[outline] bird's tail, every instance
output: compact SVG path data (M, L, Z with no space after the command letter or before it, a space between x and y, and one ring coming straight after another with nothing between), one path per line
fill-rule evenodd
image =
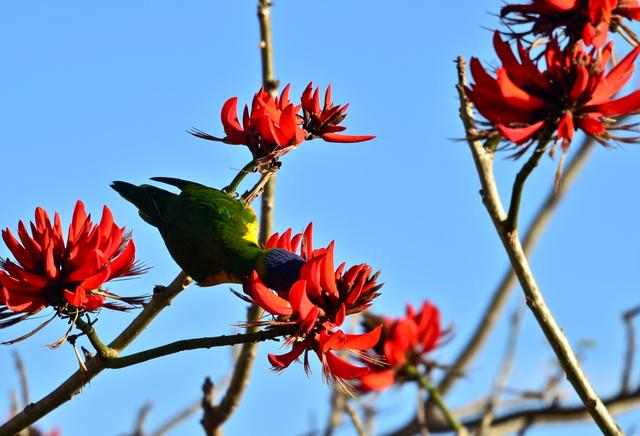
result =
M155 227L159 227L163 219L163 212L164 206L177 194L149 185L142 185L138 186L127 182L119 181L114 181L110 186L125 199L133 204L139 209L139 213L142 219Z

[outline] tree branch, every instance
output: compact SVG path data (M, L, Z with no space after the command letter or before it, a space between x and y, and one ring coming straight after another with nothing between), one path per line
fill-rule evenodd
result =
M70 400L88 383L104 369L104 359L98 355L86 362L86 370L78 370L54 390L37 402L29 404L19 413L0 426L0 434L12 435L29 426L64 403ZM191 279L182 271L171 283L168 287L162 287L160 291L155 293L153 298L138 315L109 346L117 352L121 351L140 335L153 319L182 291L191 283Z
M623 319L627 335L626 338L627 345L626 347L625 360L622 377L621 388L621 392L628 392L630 389L630 381L636 347L635 340L635 330L633 324L633 320L640 312L640 306L627 310L623 315Z
M518 226L518 219L523 189L526 181L529 176L538 164L546 149L548 139L545 137L544 139L540 139L534 151L517 175L513 186L507 220L505 224L504 224L506 231L510 233L516 231Z
M482 194L484 204L493 222L511 262L525 295L527 304L532 312L565 371L570 382L597 424L603 433L613 435L620 435L621 431L591 385L583 371L566 337L558 325L544 300L542 293L538 287L517 234L517 230L511 231L505 221L504 211L493 175L492 165L493 159L479 141L473 139L471 132L467 132L467 137L476 165L483 190ZM466 66L462 58L458 58L459 90L461 105L461 116L469 120L472 116L472 109L464 91L466 83L465 72ZM469 123L464 121L465 126Z
M450 390L459 376L479 352L496 324L505 304L513 289L516 282L516 276L511 266L505 273L491 297L490 302L476 328L449 370L437 388L444 394ZM556 208L584 166L594 147L591 137L586 137L567 166L557 190L551 189L543 203L535 215L523 239L523 249L527 254L533 251L535 246Z
M287 335L295 331L295 326L290 326L279 326L271 329L240 334L197 338L176 341L162 346L125 356L113 358L105 358L103 365L106 368L115 369L127 367L165 356L184 351L241 344L255 343L264 341ZM233 377L229 387L230 391L233 384Z
M500 396L506 386L507 382L512 370L515 357L517 342L520 330L524 310L524 306L521 302L511 316L509 333L504 353L501 364L495 379L492 391L487 400L482 416L481 424L477 431L475 436L482 436L491 425L491 423L494 419Z
M573 421L588 421L591 417L590 412L582 405L562 407L552 405L544 408L527 409L505 414L495 419L490 429L491 435L498 435L516 432L524 427L555 423L562 424ZM620 393L602 401L611 413L618 414L640 406L640 388L630 393ZM443 433L453 431L443 420L431 420L429 424L429 430L433 433ZM463 425L471 430L477 428L481 423L481 418L463 420ZM405 431L404 435L414 434Z
M357 412L347 400L345 403L344 409L350 418L358 435L359 436L367 436L367 433L361 418L360 417Z

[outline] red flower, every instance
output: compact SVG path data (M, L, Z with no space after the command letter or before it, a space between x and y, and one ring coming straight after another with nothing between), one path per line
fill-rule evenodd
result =
M599 53L594 49L588 52L578 47L561 51L556 40L551 40L544 50L546 70L539 69L522 45L518 44L519 61L508 43L501 40L497 32L494 36L494 46L503 66L497 69L495 78L488 74L476 57L471 60L471 72L475 83L465 91L479 112L489 121L491 128L487 133L491 135L498 133L507 140L519 145L526 145L516 155L523 153L530 144L545 134L550 134L553 141L561 140L563 151L567 149L577 127L605 146L610 139L635 143L637 138L613 136L612 130L628 129L632 126L615 126L615 117L634 113L640 110L640 90L621 98L613 98L630 79L634 70L633 63L640 52L640 48L636 47L605 75L605 67L613 50L611 42Z
M0 327L6 327L27 318L46 307L53 307L57 315L65 317L75 317L87 312L93 312L103 307L118 310L126 310L131 307L114 302L104 301L107 297L135 305L142 303L144 299L139 297L125 298L116 296L102 288L106 281L138 274L143 271L135 262L135 247L129 233L114 223L110 210L105 205L100 223L95 225L86 213L82 201L77 201L65 244L60 216L56 213L52 224L45 210L38 207L35 212L35 223L30 223L31 236L22 220L18 225L18 241L8 227L2 231L2 237L15 260L0 258Z
M333 105L331 98L331 85L328 85L325 93L324 104L321 109L320 103L319 88L313 89L313 83L310 82L301 97L303 113L303 127L313 136L320 137L326 141L330 142L349 143L367 141L375 138L375 136L365 135L348 135L336 133L347 129L343 126L339 126L346 116L346 111L349 105Z
M282 355L269 354L269 361L277 371L287 367L305 353L305 368L308 368L308 351L313 350L323 364L323 371L329 380L343 381L360 377L369 372L369 368L354 365L334 354L331 350L344 350L361 354L375 345L380 337L380 327L362 335L349 335L335 328L342 325L347 315L360 312L369 307L381 286L376 284L378 274L371 275L371 268L365 264L356 265L345 271L344 263L334 270L334 241L326 248L312 249L312 224L304 232L291 238L291 229L287 230L282 236L275 234L267 241L266 248L280 248L294 253L300 245L300 255L306 262L301 270L299 280L294 283L289 290L277 292L266 287L255 271L243 283L244 292L265 310L275 316L274 320L266 324L283 325L289 324L297 326L297 331L286 339L293 349Z
M532 0L527 4L507 5L502 8L501 16L507 25L533 24L532 29L524 32L516 33L517 37L530 33L543 36L551 37L559 30L569 37L570 45L581 39L588 45L599 47L603 46L607 39L609 30L622 27L626 34L632 38L637 39L633 33L623 25L623 19L640 20L640 6L637 0Z
M369 391L373 390L382 391L395 384L404 380L404 370L407 365L419 365L422 361L422 357L436 348L442 336L442 331L440 327L440 317L438 309L427 301L422 304L421 312L416 312L411 305L407 305L406 316L393 320L389 318L385 318L382 337L376 347L376 351L385 358L388 367L384 368L371 364L372 371L360 377L359 389L363 391Z
M191 133L200 138L232 144L247 145L255 160L267 161L284 154L304 141L306 132L298 126L297 113L300 107L292 104L288 97L290 85L287 85L283 90L280 98L274 98L262 88L254 96L250 111L246 104L243 113L243 121L241 126L237 114L237 97L233 97L227 100L222 108L221 119L226 136L222 138L215 137L195 129Z

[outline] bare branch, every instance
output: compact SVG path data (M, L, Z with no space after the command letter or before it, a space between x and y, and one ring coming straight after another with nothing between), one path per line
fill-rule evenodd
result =
M495 379L493 389L487 400L484 412L481 419L481 424L475 436L481 436L491 425L492 420L494 419L496 410L500 396L505 387L512 370L520 328L524 310L524 305L519 304L517 308L513 313L511 317L510 328L506 346L501 365Z
M625 325L626 333L626 349L624 365L622 377L621 388L621 392L628 392L630 388L630 380L632 371L636 345L635 344L635 330L633 324L633 320L640 312L640 306L636 307L626 311L623 315L623 321Z
M483 145L472 137L475 131L467 131L467 136L481 182L483 203L493 222L525 295L527 304L532 312L565 371L570 382L599 427L605 434L620 435L621 431L593 388L581 367L569 342L550 311L536 282L518 236L517 229L506 219L493 174L493 153L484 149ZM465 127L470 123L466 120L472 117L472 110L464 89L466 82L465 72L466 66L462 58L458 58L458 71L459 79L458 88L461 106L461 115Z
M350 418L359 436L367 436L366 430L360 417L357 412L349 402L350 401L346 401L345 404L344 409Z
M139 409L134 427L134 432L133 430L132 436L145 436L145 432L144 430L145 426L145 422L152 408L152 402L147 402Z
M341 390L336 387L332 388L331 403L331 409L324 434L326 436L332 436L337 428L341 425L347 401L346 395Z
M25 406L30 403L30 399L28 379L25 368L24 363L20 355L17 350L13 350L12 354L13 356L16 369L19 378L22 403Z
M155 430L149 433L150 436L162 436L164 435L177 426L202 409L202 402L199 398L198 400L189 405L178 413L171 417L162 424Z
M35 403L30 404L0 427L0 434L14 434L19 432L64 403L70 400L88 383L103 370L105 361L103 357L97 355L86 362L86 370L78 370L59 386L43 398ZM153 319L181 292L191 283L191 278L181 271L168 287L162 287L162 291L155 293L153 299L146 305L142 311L109 346L117 352L121 351L140 335Z

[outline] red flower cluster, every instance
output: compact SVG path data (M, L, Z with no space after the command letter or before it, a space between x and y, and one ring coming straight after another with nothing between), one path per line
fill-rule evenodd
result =
M600 52L595 49L588 52L577 46L561 50L557 41L553 39L547 44L544 53L546 69L541 70L532 59L530 52L518 43L519 61L508 43L501 40L499 33L494 34L494 46L502 64L493 77L483 68L479 60L474 57L471 61L471 72L475 83L465 91L477 109L501 136L517 145L529 145L544 134L550 135L552 140L560 140L565 152L577 127L604 145L611 139L622 141L635 141L636 138L614 136L611 130L628 128L630 126L615 126L615 117L634 113L640 110L640 90L621 98L613 98L629 80L634 70L633 63L640 52L640 48L636 47L606 74L605 69L611 55L613 43L609 43Z
M54 308L58 316L76 316L85 312L95 311L103 307L118 310L125 310L131 307L114 302L106 302L106 298L116 299L133 305L142 303L144 299L139 297L123 298L102 289L103 283L113 279L135 275L143 272L135 261L135 246L129 234L115 224L110 211L105 205L100 223L95 225L86 213L82 201L77 201L65 244L60 217L56 212L53 225L45 209L37 208L35 214L35 223L30 223L31 236L22 220L18 225L18 241L8 227L2 231L2 238L16 260L0 259L0 328L12 325L49 306Z
M622 27L626 35L637 40L634 34L623 23L623 19L640 20L640 6L637 0L532 0L527 4L506 5L502 9L500 15L508 25L532 24L531 30L515 35L522 36L529 33L549 37L553 37L557 30L562 30L564 35L568 36L571 45L581 39L588 45L601 47L606 43L609 31Z
M303 142L318 137L330 142L359 142L376 138L372 136L354 136L335 133L346 129L338 125L346 116L346 110L348 106L332 105L329 86L325 95L324 107L320 109L318 89L312 97L312 84L310 83L302 96L301 105L294 105L289 100L290 84L284 88L279 98L274 98L262 88L258 92L253 99L250 112L246 104L243 113L243 121L241 126L237 116L237 97L229 98L222 107L221 118L226 136L222 139L197 130L190 131L194 135L203 139L233 144L242 144L247 146L256 160L263 162L279 157ZM304 115L298 115L301 108Z
M359 389L363 391L382 391L397 383L404 381L404 370L408 365L417 366L422 362L423 355L433 350L438 344L442 336L439 311L436 307L426 300L418 313L410 304L406 308L406 316L397 319L385 318L381 338L375 349L378 353L384 357L388 366L384 368L371 364L371 372L360 377Z
M346 116L346 111L349 105L333 105L331 98L331 85L328 85L325 94L323 107L321 108L320 103L319 88L313 89L313 83L310 82L301 97L303 113L303 128L313 136L320 137L326 141L331 142L346 143L367 141L375 138L375 136L365 135L348 135L336 133L347 129L343 126L339 126Z
M293 349L282 355L269 354L269 360L275 370L283 370L304 353L305 369L308 369L308 351L314 351L322 363L325 376L329 380L343 381L361 377L369 372L370 368L353 365L332 352L343 350L362 355L364 351L372 348L380 339L381 325L368 333L352 335L335 329L343 324L346 316L365 310L378 295L381 285L376 284L378 274L373 274L368 264L358 264L346 270L344 262L334 270L334 241L327 248L312 249L312 224L304 232L291 238L291 228L281 235L276 233L267 241L266 248L279 248L295 253L300 245L300 255L306 262L301 270L299 279L286 291L275 291L266 287L255 271L243 283L244 292L261 307L276 318L269 325L296 325L298 330L286 339Z

